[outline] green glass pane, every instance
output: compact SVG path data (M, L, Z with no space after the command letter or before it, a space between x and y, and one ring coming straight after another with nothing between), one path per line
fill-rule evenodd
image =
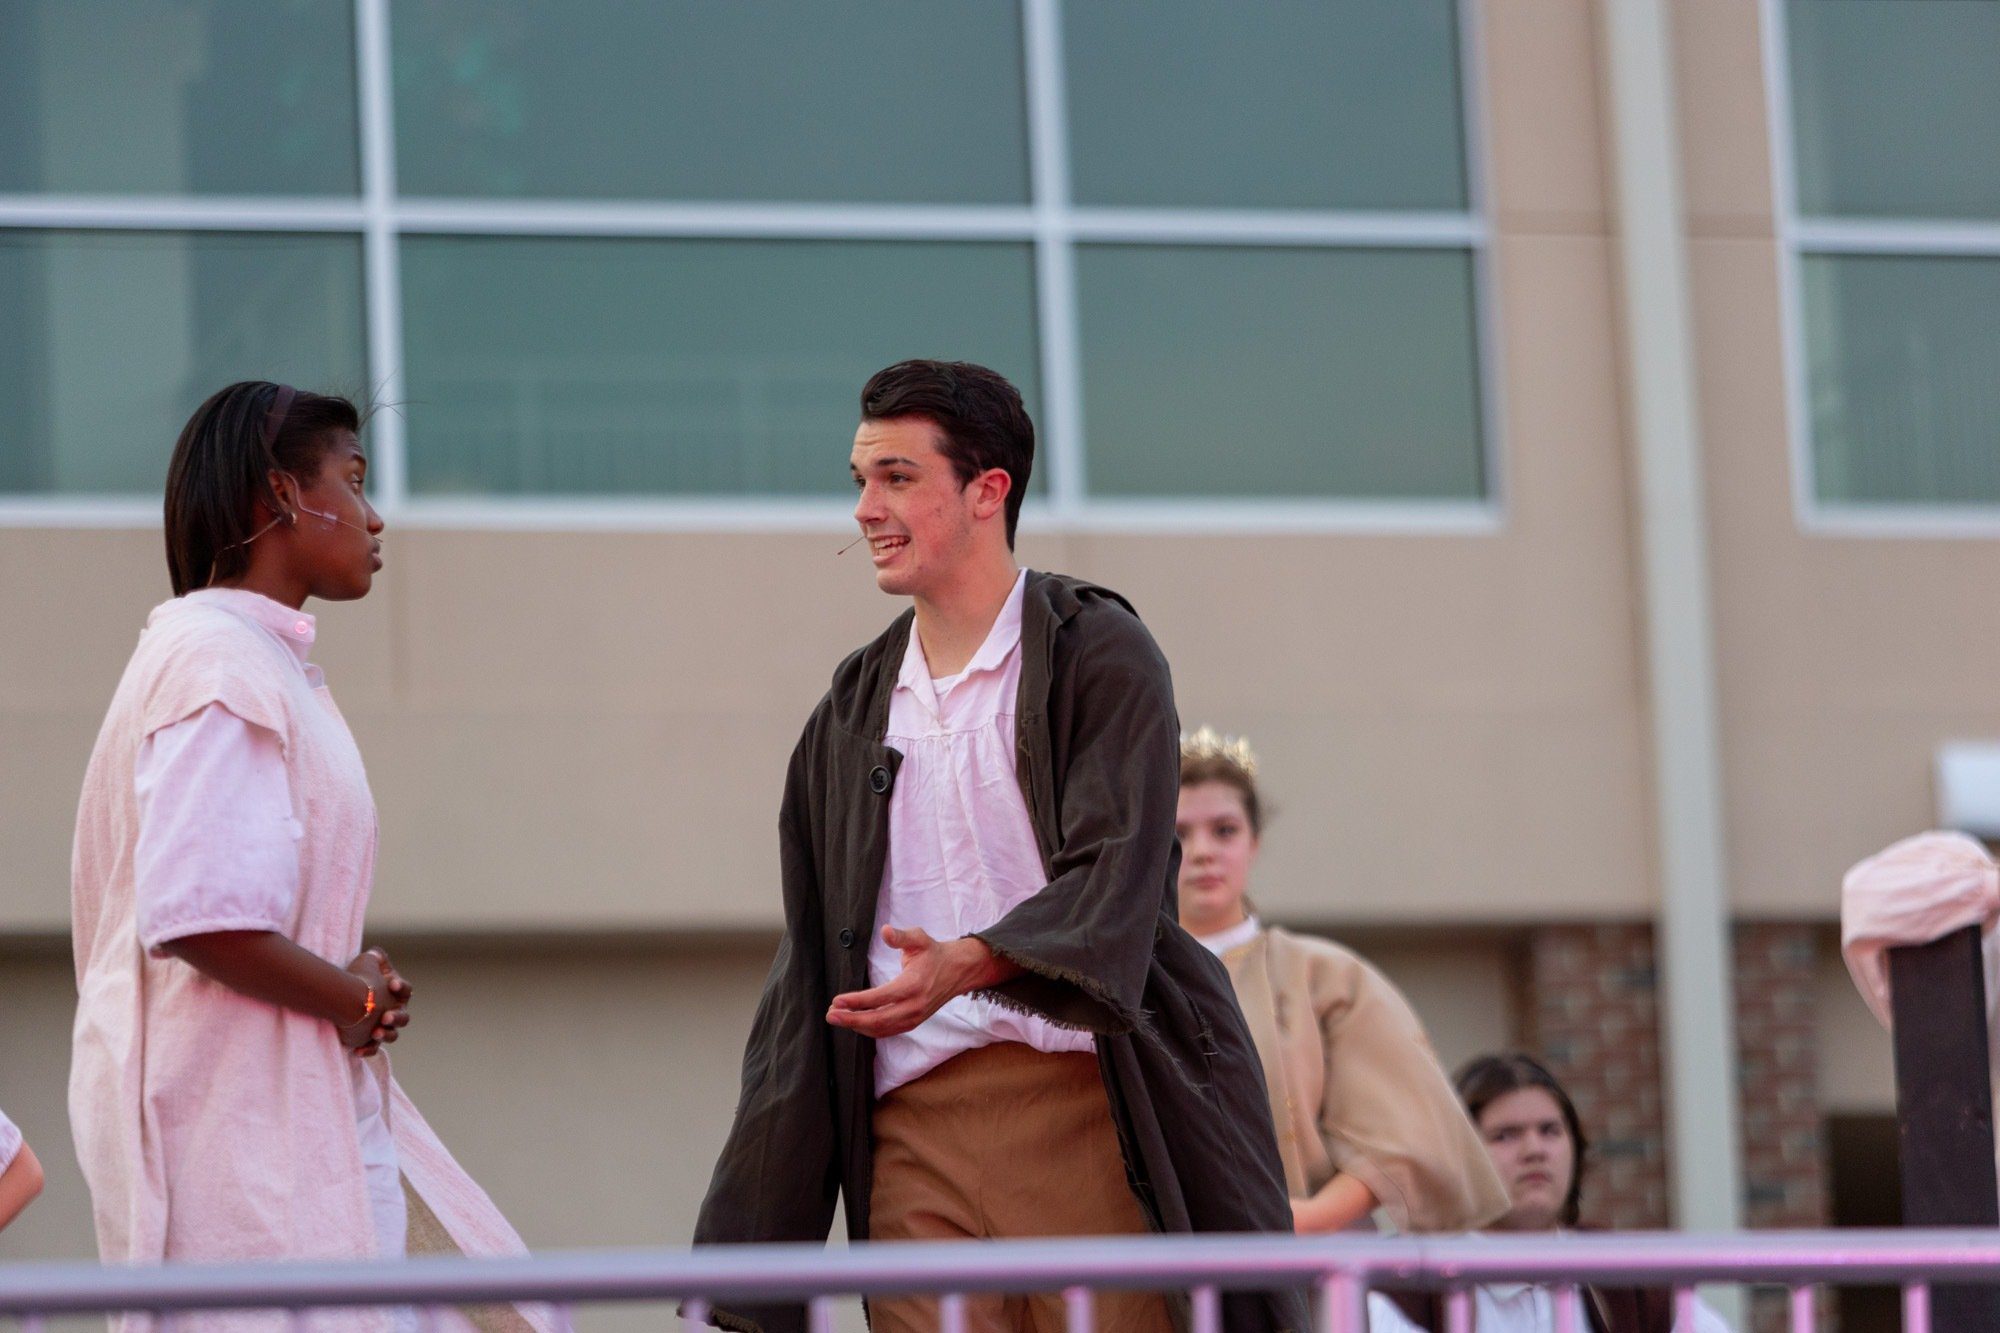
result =
M1803 289L1815 487L1819 499L1832 502L1958 504L2000 504L2000 303L2000 259L1808 255L1803 262Z
M430 494L659 495L845 495L860 388L876 369L912 355L971 360L990 366L1020 385L1033 413L1037 397L1031 255L1018 245L412 237L403 242L410 480L414 491Z
M1799 210L1809 215L1887 216L2000 219L2000 4L1992 0L1788 0L1786 7Z
M393 13L399 177L403 192L422 196L922 202L1022 202L1027 180L1020 18L1013 0L762 0L758 3L631 3L627 0L397 0Z
M213 391L239 379L276 379L311 388L359 395L368 384L363 347L361 253L356 238L332 236L0 231L0 390L9 410L0 421L0 493L41 495L160 494L175 437L194 408Z
M1079 0L1063 10L1074 198L1084 204L1163 207L1457 209L1467 202L1455 0L1269 0L1255 4L1224 4L1209 0Z
M0 0L0 192L310 195L355 193L358 184L353 4L323 0Z
M1203 498L1475 498L1483 492L1472 262L1464 251L1346 250L1089 246L1079 250L1078 273L1090 490L1097 495Z

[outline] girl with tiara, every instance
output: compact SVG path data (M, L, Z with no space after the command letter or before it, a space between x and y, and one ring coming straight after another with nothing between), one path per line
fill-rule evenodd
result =
M1398 1231L1452 1233L1482 1226L1506 1211L1509 1198L1411 1008L1396 987L1358 955L1336 943L1264 925L1250 908L1250 878L1259 850L1264 814L1250 745L1204 728L1183 740L1177 830L1183 852L1178 880L1181 925L1221 958L1229 974L1261 1060L1298 1232L1348 1230L1380 1208Z

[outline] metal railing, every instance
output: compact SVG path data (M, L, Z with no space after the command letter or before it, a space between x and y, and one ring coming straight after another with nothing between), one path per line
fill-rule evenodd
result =
M935 1295L943 1333L963 1333L967 1295L1062 1292L1072 1333L1091 1333L1093 1293L1104 1290L1172 1290L1190 1295L1193 1333L1219 1333L1221 1292L1312 1288L1320 1333L1363 1333L1368 1290L1383 1286L1444 1292L1448 1331L1471 1329L1472 1288L1491 1282L1526 1282L1552 1288L1558 1329L1583 1333L1579 1284L1673 1288L1682 1325L1691 1317L1696 1284L1758 1284L1789 1288L1792 1333L1814 1330L1816 1286L1900 1286L1906 1333L1929 1333L1932 1285L2000 1284L2000 1232L1851 1230L1714 1235L1646 1234L1431 1238L1236 1236L1166 1236L989 1242L883 1243L831 1249L815 1245L722 1246L688 1250L555 1253L508 1260L422 1259L360 1267L350 1264L171 1265L144 1268L52 1263L0 1266L0 1316L13 1316L32 1332L50 1315L410 1307L426 1325L438 1308L501 1302L543 1303L567 1313L579 1304L680 1300L687 1327L700 1327L713 1305L804 1303L814 1333L831 1333L837 1299L854 1296Z

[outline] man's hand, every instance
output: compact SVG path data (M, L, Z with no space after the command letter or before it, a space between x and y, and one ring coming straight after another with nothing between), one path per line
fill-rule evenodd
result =
M882 986L834 997L826 1021L875 1039L911 1032L952 998L994 985L1020 973L1020 967L997 958L984 942L969 936L940 943L921 928L884 927L883 941L902 952L902 972Z

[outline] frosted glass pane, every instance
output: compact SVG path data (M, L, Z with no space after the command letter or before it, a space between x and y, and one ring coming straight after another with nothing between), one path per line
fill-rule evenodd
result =
M1466 252L1091 246L1078 255L1089 483L1092 494L1199 498L1473 498L1483 494L1472 263Z
M1242 208L1464 208L1466 195L1455 0L1262 0L1255 4L1224 4L1209 0L1082 0L1063 7L1074 198L1088 204Z
M1037 387L1031 256L1017 245L412 237L403 246L411 485L426 494L691 495L843 495L861 386L880 367L913 355L978 361L1012 378L1035 411Z
M1810 255L1802 261L1815 488L1821 500L1889 503L2000 504L2000 259Z
M2000 219L2000 4L1992 0L1787 0L1798 203L1806 214Z
M1027 180L1020 18L1012 0L784 0L632 3L627 0L398 0L393 9L399 176L404 193L445 196L912 202L1022 202Z
M316 195L357 191L353 4L324 0L6 0L0 3L0 192Z
M356 238L331 236L0 231L0 399L9 405L0 422L0 493L160 495L175 437L197 404L225 384L239 379L275 379L310 388L357 394L366 390L360 246Z

